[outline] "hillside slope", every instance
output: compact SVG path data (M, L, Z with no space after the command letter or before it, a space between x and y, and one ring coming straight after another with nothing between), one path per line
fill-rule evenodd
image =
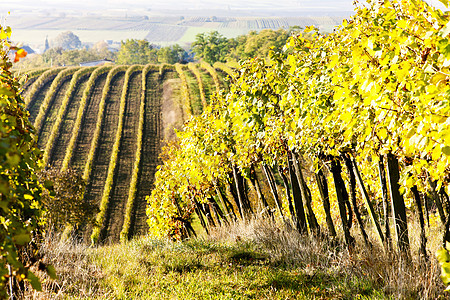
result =
M159 162L159 154L164 140L174 139L174 128L180 128L191 112L200 113L216 87L213 78L219 78L221 86L225 86L222 70L206 69L204 63L194 66L200 71L202 76L193 81L192 71L186 66L157 65L137 66L107 66L84 68L62 68L35 73L24 86L23 93L34 124L37 128L39 146L44 152L44 160L48 166L60 169L74 168L82 174L88 183L84 197L97 203L100 211L96 218L101 228L93 228L89 224L79 228L77 233L87 241L91 238L100 242L115 242L122 238L126 238L145 233L147 229L146 220L146 196L150 194L154 177Z

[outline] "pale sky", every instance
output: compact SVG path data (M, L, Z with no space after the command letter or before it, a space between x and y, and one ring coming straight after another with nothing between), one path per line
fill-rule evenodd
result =
M259 9L303 9L321 9L325 8L333 10L353 10L352 0L279 0L275 1L263 0L185 0L124 0L79 0L75 1L71 0L24 0L20 1L4 0L0 0L0 7L3 8L10 6L12 11L15 8L34 8L43 9L47 8L68 9L80 9L92 7L94 8L115 9L121 8L126 9L144 8L149 9L171 9L175 10L186 9Z
M332 12L335 11L354 11L353 0L251 0L75 0L23 0L19 1L15 0L0 0L0 13L29 10L89 10L137 10L144 9L149 11L168 10L174 10L178 11L187 10L242 10L250 12L253 10L258 11L262 10L271 12L284 11L306 11ZM444 10L444 6L437 0L425 0L429 3Z

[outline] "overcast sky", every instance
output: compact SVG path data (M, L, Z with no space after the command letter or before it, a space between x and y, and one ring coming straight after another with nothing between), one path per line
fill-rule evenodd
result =
M133 9L137 8L156 9L171 9L175 10L186 9L260 9L306 9L349 10L353 10L352 0L279 0L275 1L271 0L185 0L123 0L79 0L75 1L71 0L24 0L20 1L4 0L0 0L0 7L4 9L8 7L13 11L15 9L34 8L43 9L47 8L68 9L86 9L90 8L117 9Z
M353 0L75 0L23 0L19 1L15 0L0 0L0 13L19 11L33 9L44 10L46 9L55 10L135 10L139 9L152 10L178 10L245 10L249 11L253 10L277 11L321 11L325 12L342 11L353 11ZM437 0L425 0L438 8L444 8Z

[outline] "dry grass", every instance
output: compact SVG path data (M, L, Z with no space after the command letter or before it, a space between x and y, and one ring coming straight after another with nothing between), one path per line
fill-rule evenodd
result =
M74 239L61 241L59 235L49 234L41 246L40 250L44 257L44 262L53 265L57 272L58 280L52 280L43 273L36 270L31 270L42 278L42 285L43 291L39 292L32 290L28 285L23 297L25 299L60 299L67 298L68 295L76 295L81 298L87 299L96 297L100 295L107 297L110 292L102 286L101 282L105 275L100 267L93 262L92 255L94 249Z
M361 238L355 232L351 233L357 238L357 244L354 250L350 253L341 241L333 241L322 239L301 237L293 227L276 225L265 220L256 219L246 224L238 223L226 228L218 228L212 232L210 238L219 241L226 241L241 240L250 241L256 245L258 249L268 254L274 264L285 264L306 269L312 273L327 272L350 280L355 277L368 279L374 289L382 290L385 296L397 299L435 299L448 296L442 292L445 288L440 278L440 267L434 254L440 245L440 239L442 235L437 228L428 228L428 251L429 259L428 264L418 260L419 236L419 225L415 223L409 225L412 258L410 263L401 263L399 258L393 253L386 253L382 247L377 245L374 235L372 241L374 245L371 250L365 247Z
M384 253L383 249L375 245L372 249L365 248L360 240L351 254L340 241L302 237L294 230L284 225L276 225L264 220L259 219L212 230L211 235L179 243L156 241L147 236L122 244L90 248L76 241L59 242L57 237L51 237L46 240L41 250L45 254L46 260L54 265L59 277L56 281L44 279L44 292L27 291L24 299L208 299L212 298L223 299L431 299L445 298L444 287L439 277L440 270L434 255L430 254L429 264L420 263L417 259L417 238L413 233L417 231L413 224L410 228L413 259L409 264L402 263L392 254ZM436 234L436 240L429 238L430 249L436 245L440 235Z

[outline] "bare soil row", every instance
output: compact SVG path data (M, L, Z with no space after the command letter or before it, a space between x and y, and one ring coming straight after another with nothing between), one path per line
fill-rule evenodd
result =
M123 224L125 212L136 153L137 141L137 135L139 124L139 110L141 98L142 86L142 71L140 70L133 73L130 78L125 107L124 122L118 158L108 207L104 224L100 236L100 241L115 241L119 240Z
M174 68L169 66L160 73L159 67L151 67L146 75L146 88L144 98L142 94L142 68L132 73L130 78L127 92L122 132L106 214L101 228L99 242L114 242L119 241L125 214L136 155L138 139L140 104L144 101L144 119L142 137L142 145L137 182L136 196L133 203L129 233L130 237L147 233L146 196L150 195L157 167L160 163L159 155L161 150L163 137L173 138L173 133L167 136L165 132L174 131L167 126L179 128L184 121L180 88L180 81ZM120 70L112 79L105 100L103 115L99 117L99 106L107 79L108 72L103 73L96 78L86 100L82 115L81 123L69 165L83 174L96 127L100 126L100 133L93 157L92 166L85 193L85 200L100 204L104 191L114 143L119 122L120 101L125 82L125 70ZM61 169L72 135L75 122L79 113L81 100L88 89L90 72L79 79L69 98L61 123L49 155L48 165ZM41 149L44 149L66 92L70 83L71 75L61 81L49 103L38 137L38 143ZM28 104L30 120L34 121L56 75L52 75L44 81ZM200 114L203 109L197 77L186 67L184 71L188 80L194 114ZM214 81L206 69L200 69L203 84L208 103L210 97L215 90ZM81 225L76 233L89 242L92 231L92 225ZM30 92L35 78L25 84L23 94ZM168 111L164 113L164 125L162 108L164 104ZM219 78L222 79L224 75L218 70ZM102 118L101 126L96 123Z
M49 104L48 110L46 112L42 126L38 134L38 145L41 149L45 148L47 141L49 135L53 125L56 120L59 110L67 90L69 86L72 75L71 75L64 78L53 95L53 96Z
M58 168L60 168L64 159L65 155L70 139L72 135L72 131L77 115L80 103L79 101L81 98L90 74L88 74L80 78L71 96L64 116L62 124L54 145L52 149L52 153L50 154L49 165Z

